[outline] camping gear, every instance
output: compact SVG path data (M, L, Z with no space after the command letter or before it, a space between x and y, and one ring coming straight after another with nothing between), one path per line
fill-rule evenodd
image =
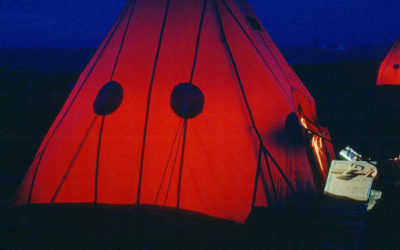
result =
M363 158L362 157L362 155L358 153L353 149L349 146L346 146L344 150L343 148L339 153L339 157L344 159L345 160L351 161L359 159Z
M64 106L50 128L38 150L17 193L14 205L69 203L92 204L122 204L135 206L148 205L194 211L215 217L244 223L253 207L269 207L295 201L314 199L317 193L314 172L328 170L320 167L313 169L305 149L308 145L295 142L289 134L303 135L298 125L289 133L284 126L290 114L296 119L306 119L315 133L329 137L327 130L318 125L314 100L284 58L246 1L222 0L130 0L126 5L120 16L79 78ZM326 146L331 141L321 140L317 152L327 167L334 154Z
M365 177L367 172L372 169L377 169L374 165L364 161L342 161L334 160L331 165L328 177L325 188L325 194L338 196L339 197L344 197L355 200L360 201L368 201L370 194L373 180L373 176Z

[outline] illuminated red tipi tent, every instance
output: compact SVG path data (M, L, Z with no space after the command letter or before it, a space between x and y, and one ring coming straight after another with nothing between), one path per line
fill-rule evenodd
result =
M314 181L317 171L327 171L327 164L313 172L305 146L291 139L302 133L299 117L310 126L309 132L319 137L320 130L316 120L314 100L282 56L246 1L220 0L131 0L127 4L112 29L80 76L76 85L43 141L17 193L15 205L65 203L154 205L194 211L223 219L244 222L254 206L266 207L303 198L315 198L317 191ZM331 157L325 147L317 150L324 159Z
M377 85L399 85L400 83L400 71L399 67L400 63L400 35L399 37L392 47L391 49L381 64L379 69L378 76Z

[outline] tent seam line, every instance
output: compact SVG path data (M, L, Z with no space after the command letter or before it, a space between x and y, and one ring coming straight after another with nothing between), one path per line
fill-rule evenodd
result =
M94 203L97 203L98 197L98 180L99 168L100 158L101 144L103 132L105 120L106 115L103 115L102 118L99 134L97 152L96 159L96 163L95 180L94 199Z
M165 165L163 173L158 190L154 203L156 206L158 199L159 195L163 184L167 169L168 169L169 163L170 162L174 147L175 147L176 139L178 138L178 134L182 123L182 119L181 119L178 126L177 130L175 134L171 148L167 159L166 165ZM178 146L179 148L179 143Z
M177 199L177 203L176 207L179 208L180 206L180 195L181 191L182 175L183 165L184 159L185 147L187 132L187 123L188 119L186 118L185 117L184 122L183 138L182 143L181 160L179 173L178 182Z
M264 152L264 158L266 162L268 172L270 181L271 182L271 186L273 191L275 202L279 201L278 200L278 198L276 190L274 181L272 177L271 167L269 162L268 157L267 158Z
M136 5L136 0L135 1L131 11L125 30L121 43L116 59L114 65L111 75L110 80L111 82L113 79L114 75L119 59L120 54L122 50L123 46L125 42L126 35L128 31L128 29L130 25L131 19L133 15Z
M217 13L217 18L220 25L221 30L222 34L223 42L225 45L231 60L232 65L234 68L235 74L237 78L242 94L247 109L254 129L256 133L260 143L265 151L267 152L285 180L288 184L290 188L294 189L290 182L291 181L288 181L286 177L280 168L278 163L273 159L271 154L266 148L263 142L261 135L257 129L253 115L247 99L243 86L238 69L236 64L231 50L227 41L223 25L216 0L214 0L216 13Z
M255 206L256 198L257 194L258 182L260 172L261 164L261 159L262 153L261 146L260 144L259 149L257 164L257 167L255 179L253 191L252 208L256 207Z
M54 203L54 202L62 188L73 166L81 151L83 146L87 139L96 121L98 116L96 114L95 116L92 120L91 124L90 124L88 129L85 134L76 152L75 153L73 158L69 164L68 167L65 172L51 200L50 203Z
M82 83L77 92L71 101L67 109L64 113L57 125L54 129L53 131L50 135L43 149L37 165L36 167L34 176L32 182L30 192L28 198L28 204L32 203L31 202L31 197L35 182L37 173L43 156L45 152L50 141L53 137L56 132L61 125L65 118L75 101L77 97L81 91L90 75L100 59L105 49L108 45L113 35L114 34L123 18L128 11L130 4L127 4L124 11L116 21L114 25L114 29L111 33L100 52L98 57L96 59L92 67L88 73L85 79Z
M165 28L169 9L170 1L171 0L168 0L165 11L162 25L158 44L155 58L153 66L153 69L150 81L148 94L145 118L145 122L143 136L141 153L140 164L139 174L138 187L137 193L136 204L140 203L141 188L142 176L143 172L144 156L146 141L147 130L148 124L149 114L150 110L151 96L154 80L159 56Z
M179 136L178 143L175 154L174 160L172 164L172 167L169 182L167 187L166 196L164 200L164 205L165 205L167 201L170 188L172 181L172 179L174 171L177 158L179 150L179 149L181 142L184 130L185 129L182 129ZM182 122L182 119L181 120Z
M281 90L288 99L290 100L290 98L288 94L284 89L280 81L273 71L262 55L261 53L248 34L244 29L243 27L237 19L235 15L231 12L230 8L226 5L225 1L223 0L222 3L223 3L225 7L233 18L247 38L253 46L259 56L263 62L277 82ZM293 102L292 105L293 107Z
M199 25L197 38L196 42L194 58L193 61L191 74L189 79L189 83L192 83L193 78L197 61L197 57L199 48L200 41L202 30L205 13L207 2L207 0L204 0L203 5L202 14L201 12L201 17Z

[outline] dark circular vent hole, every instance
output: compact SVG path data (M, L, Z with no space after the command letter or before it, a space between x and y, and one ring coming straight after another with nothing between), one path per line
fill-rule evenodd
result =
M399 69L399 63L398 65L397 63L393 65L393 67L395 70Z
M285 123L285 128L289 136L294 143L298 144L302 144L304 143L303 130L298 117L295 112L291 112L287 117Z
M170 104L172 109L179 117L184 118L194 118L202 112L204 104L204 96L201 90L196 86L192 84L188 83L181 83L175 86L171 94L170 100Z
M103 86L98 93L93 105L94 112L98 115L107 115L112 113L116 110L117 110L121 103L123 98L123 90L121 86L118 82L112 81L110 81Z

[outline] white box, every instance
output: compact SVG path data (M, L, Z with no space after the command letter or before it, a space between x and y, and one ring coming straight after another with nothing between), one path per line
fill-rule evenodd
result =
M327 180L324 191L325 194L330 195L338 196L360 201L367 201L369 197L373 180L373 177L366 177L365 173L371 169L375 169L376 167L368 162L360 161L340 161L334 160L331 164Z

